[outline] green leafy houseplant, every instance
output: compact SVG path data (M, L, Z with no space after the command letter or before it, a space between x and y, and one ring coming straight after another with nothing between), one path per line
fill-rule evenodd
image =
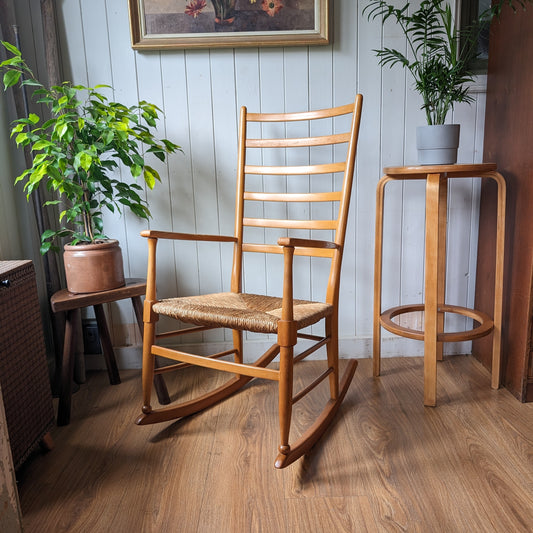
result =
M41 254L58 247L53 244L57 238L71 238L71 244L96 242L108 238L103 232L102 213L104 209L120 212L125 207L141 218L149 219L150 213L146 200L141 197L143 189L139 184L120 181L115 172L120 163L127 168L134 178L142 175L146 185L151 189L160 178L158 172L146 163L145 154L152 154L162 161L181 147L166 139L157 140L152 132L161 111L154 105L145 101L129 107L109 100L100 90L111 88L105 85L87 87L66 82L49 88L37 81L16 47L6 41L1 43L12 55L0 64L5 89L20 84L33 88L33 97L48 108L51 117L44 121L34 113L15 120L11 133L19 147L29 147L33 155L32 165L15 179L15 183L22 182L28 198L42 182L48 190L55 194L55 198L44 203L47 207L63 203L66 207L59 212L59 229L47 229L41 236Z
M510 5L515 11L517 6L524 8L530 0L500 0L484 11L474 20L462 30L458 28L449 3L445 0L423 0L417 9L408 2L399 8L384 0L371 0L364 10L369 19L381 18L383 25L389 20L395 21L401 28L407 43L407 51L385 47L375 51L381 65L393 66L398 64L406 68L411 74L415 83L415 89L422 97L423 103L421 107L425 112L428 125L444 125L448 112L452 110L455 103L474 101L469 92L468 82L473 81L472 60L477 56L477 45L480 32L498 15L505 4Z

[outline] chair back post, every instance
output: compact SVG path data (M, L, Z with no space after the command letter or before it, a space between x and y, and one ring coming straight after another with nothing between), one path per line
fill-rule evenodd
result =
M234 245L233 265L232 270L231 287L231 291L238 293L242 291L242 255L244 203L244 189L245 145L247 129L246 120L247 114L247 110L246 106L242 106L240 110L237 171L237 184L235 212L235 236L237 240Z
M356 154L363 98L362 94L357 94L354 102L353 109L350 133L350 139L347 152L346 167L344 171L342 195L339 207L338 226L335 233L335 242L339 247L335 252L332 260L326 296L326 301L333 304L336 308L338 304L340 285L340 275L349 209L350 205Z

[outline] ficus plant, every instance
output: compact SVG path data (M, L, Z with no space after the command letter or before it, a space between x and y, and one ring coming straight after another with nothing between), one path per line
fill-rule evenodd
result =
M370 0L364 11L370 19L380 18L383 24L392 21L399 25L406 39L407 46L406 50L384 47L375 51L381 65L392 67L398 65L406 68L413 77L415 90L421 95L423 102L421 109L425 111L428 125L444 124L448 113L453 109L455 103L473 101L473 97L469 94L469 83L473 81L473 60L478 54L478 42L481 31L489 25L493 18L499 16L504 5L509 5L512 9L523 8L533 0L498 0L462 29L458 27L449 2L445 0L423 0L417 7L408 2L401 6L392 5L385 0Z
M47 109L50 117L44 119L34 113L15 120L11 132L18 147L28 147L32 154L32 165L15 178L15 183L23 182L27 198L43 183L52 197L43 204L58 211L59 228L47 229L41 236L41 254L51 249L58 250L56 243L58 238L68 238L72 244L97 242L109 238L104 234L102 210L121 213L125 207L140 218L148 219L151 215L147 202L143 197L144 189L139 183L121 181L117 170L120 165L128 170L134 178L142 177L147 187L153 189L160 177L157 171L146 162L147 155L151 154L165 162L167 155L181 148L167 139L158 140L153 134L161 109L145 100L131 107L109 100L102 91L112 89L106 85L91 87L64 82L59 86L46 87L36 80L17 47L7 42L1 43L11 56L0 64L5 90L18 84L32 89L32 98Z

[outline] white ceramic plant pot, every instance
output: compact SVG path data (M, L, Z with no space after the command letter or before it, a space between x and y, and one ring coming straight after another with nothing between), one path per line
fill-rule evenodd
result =
M460 125L456 124L447 124L445 125L433 125L417 127L417 139L418 161L420 165L434 165L455 164L457 160L457 152L459 144Z

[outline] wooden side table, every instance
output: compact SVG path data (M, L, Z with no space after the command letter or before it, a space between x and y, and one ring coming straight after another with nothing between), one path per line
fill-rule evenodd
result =
M384 168L384 175L378 183L376 197L374 293L373 366L374 377L380 375L381 327L400 336L424 341L424 405L436 406L437 360L442 359L442 343L472 340L493 333L491 388L498 388L500 384L503 275L505 226L506 183L495 164L475 164L471 165L456 165L389 167ZM482 312L458 306L445 304L446 227L447 221L447 179L464 177L479 177L496 180L498 187L494 313L492 318ZM408 179L426 179L425 286L424 303L419 305L404 305L381 312L381 299L384 193L387 182ZM469 331L444 333L444 313L455 313L472 318L478 325ZM400 325L392 320L395 316L414 311L424 311L424 331L418 331Z
M51 298L51 307L54 312L66 312L65 334L60 384L57 425L69 425L70 419L75 340L78 333L78 325L80 321L81 308L93 306L95 314L103 352L109 377L110 384L120 384L120 378L105 316L103 304L131 298L137 322L142 336L144 328L142 303L140 297L146 293L146 280L130 278L123 287L95 293L74 294L65 289L54 293ZM166 387L161 375L155 375L154 383L160 404L168 404L170 401Z

